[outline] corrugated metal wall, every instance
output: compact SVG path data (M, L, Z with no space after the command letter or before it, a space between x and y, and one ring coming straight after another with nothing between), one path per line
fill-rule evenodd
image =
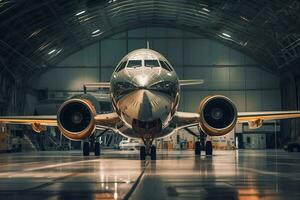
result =
M219 94L223 94L233 99L237 106L239 111L280 110L281 106L279 83L279 79L276 75L262 70L257 63L247 56L233 49L215 41L206 38L202 36L176 29L162 28L142 28L118 34L110 38L98 42L74 54L67 58L57 66L43 74L40 78L36 87L40 89L48 88L49 91L81 91L83 83L101 81L109 81L112 72L115 66L126 53L137 48L145 48L148 40L151 48L158 51L165 55L174 66L178 74L181 79L205 79L205 83L201 86L183 88L180 109L187 111L194 111L203 97L208 95Z

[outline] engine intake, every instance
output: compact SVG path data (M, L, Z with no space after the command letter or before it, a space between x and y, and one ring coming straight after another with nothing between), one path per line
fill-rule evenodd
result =
M57 115L58 125L59 128L63 135L68 138L72 140L81 140L86 138L92 134L95 128L95 122L94 118L96 114L96 110L92 103L89 100L85 99L70 99L63 103L60 108Z
M214 136L221 136L226 134L230 132L235 127L237 120L237 111L236 107L232 101L228 98L224 96L219 95L215 95L217 96L206 97L200 104L198 112L200 113L200 120L199 125L202 131L204 131L207 135Z

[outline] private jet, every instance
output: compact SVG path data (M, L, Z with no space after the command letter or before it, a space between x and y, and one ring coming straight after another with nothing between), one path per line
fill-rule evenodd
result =
M156 148L153 144L154 139L160 139L171 135L182 129L190 130L189 128L194 126L198 127L199 133L187 132L199 137L195 144L195 155L201 155L201 145L205 146L206 155L212 155L212 146L211 141L207 140L205 136L221 136L226 134L233 130L237 123L248 123L250 129L255 129L261 127L264 121L294 118L300 117L300 111L249 112L238 112L234 103L227 97L220 95L208 96L203 99L194 113L177 111L180 99L180 91L182 87L199 84L203 84L204 80L179 80L177 75L171 63L161 54L153 50L147 48L132 51L122 58L112 74L110 82L90 83L85 85L85 87L103 88L109 88L113 112L102 114L97 99L90 94L86 94L78 95L65 101L60 107L56 115L50 116L12 116L0 117L0 123L7 124L23 124L30 125L35 132L39 133L46 130L48 126L52 126L57 127L63 135L71 140L79 141L83 141L83 155L87 156L90 152L90 139L96 129L108 129L127 138L141 139L144 145L140 147L140 159L145 160L146 156L150 156L151 160L156 160ZM100 146L99 142L93 142L95 145L94 149L95 155L100 156Z

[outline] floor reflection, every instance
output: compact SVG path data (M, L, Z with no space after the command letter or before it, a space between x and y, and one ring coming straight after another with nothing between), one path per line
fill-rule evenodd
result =
M216 151L213 157L195 157L192 151L158 151L158 161L142 161L138 160L138 152L124 152L104 150L104 154L99 158L92 156L83 158L80 152L48 152L25 154L2 154L0 158L0 199L62 199L121 199L125 198L132 199L236 199L244 200L271 199L300 199L299 183L300 179L300 153L292 153L268 151Z

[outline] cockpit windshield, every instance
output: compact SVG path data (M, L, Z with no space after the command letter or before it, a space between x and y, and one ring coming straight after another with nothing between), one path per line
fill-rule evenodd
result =
M158 60L144 60L145 63L145 67L160 67Z
M135 68L143 66L142 65L142 60L129 60L127 66L127 68Z
M163 68L169 71L172 71L172 69L167 62L163 61L160 61L160 63L162 67Z
M121 62L117 68L116 67L116 72L118 72L125 68L126 64L127 64L127 60L122 62Z

